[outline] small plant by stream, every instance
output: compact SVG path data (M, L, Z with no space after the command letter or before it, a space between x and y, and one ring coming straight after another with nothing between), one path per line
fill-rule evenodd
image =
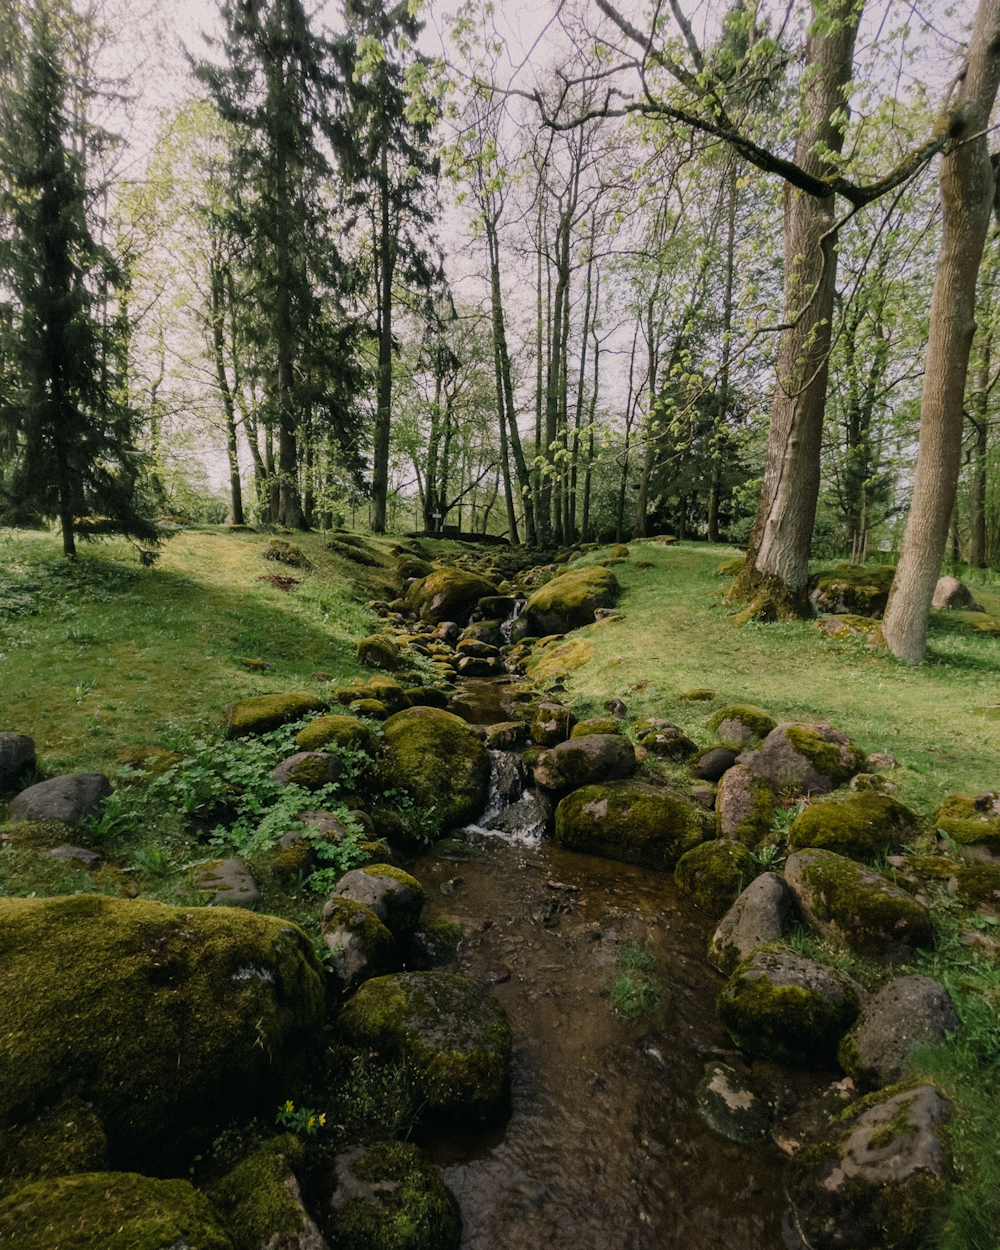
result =
M616 950L616 963L625 970L611 983L609 998L612 1011L621 1018L633 1021L652 1014L663 1000L663 991L659 982L652 974L656 964L655 957L636 943L626 942L619 944Z

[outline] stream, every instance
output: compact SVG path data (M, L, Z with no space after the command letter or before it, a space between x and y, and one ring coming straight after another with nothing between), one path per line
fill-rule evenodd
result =
M671 875L568 851L529 830L489 832L472 825L466 835L476 855L467 861L446 858L432 848L409 868L430 893L426 916L448 915L461 924L466 938L454 970L493 987L510 1018L514 1041L510 1116L506 1123L480 1135L431 1137L422 1142L461 1204L466 1250L525 1250L538 1244L564 1250L642 1250L669 1246L694 1250L799 1250L803 1243L790 1226L782 1183L785 1157L776 1145L738 1146L711 1131L696 1112L694 1093L707 1061L721 1059L747 1074L781 1111L802 1113L815 1104L834 1074L799 1073L742 1057L716 1019L714 1001L725 981L703 958L714 923L679 895ZM652 953L664 998L653 1015L632 1024L614 1015L608 998L619 942L635 942ZM508 719L504 679L465 681L450 709L479 725ZM498 781L508 803L517 799L517 753L491 752L494 766L488 817L500 808Z

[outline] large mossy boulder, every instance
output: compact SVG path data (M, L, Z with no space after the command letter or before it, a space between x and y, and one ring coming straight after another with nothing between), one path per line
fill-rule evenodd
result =
M833 1063L840 1040L858 1017L861 996L858 987L847 975L783 949L760 949L737 967L717 1001L717 1015L739 1048L764 1059L793 1066L822 1067Z
M461 1218L458 1205L437 1170L415 1145L405 1142L381 1142L365 1147L358 1147L336 1156L334 1163L334 1189L330 1202L331 1212L330 1229L336 1250L458 1250L461 1238Z
M934 819L937 828L944 831L959 847L961 856L971 862L1000 862L1000 798L992 791L977 796L961 793L947 796L935 812Z
M471 726L460 717L436 708L417 707L395 714L384 723L385 742L388 750L387 771L392 786L409 792L422 809L433 809L444 831L468 823L482 812L487 799L490 769L487 750Z
M835 937L859 954L883 963L910 962L918 949L929 949L933 944L933 930L929 910L908 893L893 884L879 872L833 852L811 849L795 853L788 858L785 869L785 878L794 895L803 919L820 934Z
M241 700L226 707L223 713L228 737L232 738L266 733L299 719L309 712L323 712L328 710L329 704L316 696L300 692L292 692L285 694L263 695Z
M827 850L857 860L871 860L888 851L895 851L916 834L918 826L917 816L897 799L867 789L842 800L832 800L808 806L796 817L789 830L788 843L794 849L814 848Z
M789 1164L786 1185L796 1224L806 1244L817 1250L919 1250L939 1223L950 1187L951 1163L943 1128L954 1112L953 1105L935 1085L922 1085L915 1088L892 1087L856 1101L834 1121L827 1139L798 1151Z
M320 751L329 746L368 751L372 743L371 730L364 724L353 717L341 715L319 716L308 723L296 736L295 743L300 751Z
M293 1169L301 1169L305 1162L305 1150L296 1137L287 1135L268 1141L212 1187L211 1198L232 1239L233 1250L325 1250L326 1244L318 1227L305 1208L298 1179Z
M107 1138L102 1124L91 1106L78 1097L68 1095L20 1128L0 1133L0 1198L31 1183L86 1172L105 1171L109 1167Z
M952 998L943 984L929 977L914 975L894 978L865 1003L861 1016L851 1031L841 1042L838 1057L842 1066L862 1092L897 1083L906 1076L911 1053L916 1047L941 1045L960 1023Z
M478 983L460 976L441 972L413 972L375 978L364 983L344 1007L338 1025L349 1044L360 1046L385 1058L401 1060L410 1066L418 1097L426 1115L473 1123L488 1119L500 1109L504 1097L511 1047L511 1033L504 1007Z
M371 907L349 899L332 899L325 905L322 915L321 934L324 945L329 953L327 972L334 990L342 996L352 992L366 980L391 973L399 967L399 954L394 936Z
M716 793L715 810L717 837L737 840L751 849L756 849L771 830L777 805L774 792L770 785L741 765L735 765L723 774Z
M844 732L830 725L787 722L777 725L758 746L743 751L736 761L755 776L767 782L776 793L821 793L830 791L849 780L865 764L866 754L853 744Z
M407 591L405 598L408 609L416 614L421 621L427 621L437 624L448 621L461 623L466 621L480 599L497 593L496 586L479 575L456 568L442 568L413 583Z
M361 904L371 909L386 928L398 939L406 938L416 930L427 895L419 881L398 867L386 864L373 864L363 868L351 870L342 877L334 888L329 906L345 900ZM324 920L328 915L324 909Z
M832 569L819 574L815 587L810 594L810 600L817 613L850 614L880 620L884 613L895 572L895 566L861 567L842 562Z
M356 652L358 662L367 667L392 671L400 666L400 655L399 648L393 639L383 634L375 634L362 639L357 643Z
M522 616L530 633L540 636L563 633L593 623L596 609L613 607L620 590L620 583L611 571L598 565L569 571L557 577L533 593L527 601Z
M564 797L556 809L556 840L569 849L664 871L672 871L680 857L710 836L710 816L704 809L661 788L639 782L619 781L583 787Z
M738 743L749 746L763 739L776 727L777 723L765 710L754 705L744 704L726 705L711 716L708 722L708 728L713 731L721 742Z
M749 885L757 874L756 864L747 848L739 842L716 840L704 841L682 855L674 869L674 879L680 893L690 898L693 904L716 920L721 920L733 905L745 887Z
M535 783L547 790L557 792L629 777L636 771L636 758L634 749L628 740L617 734L592 734L579 738L572 738L540 753L533 767Z
M0 1244L15 1246L20 1250L182 1250L236 1250L206 1197L185 1180L160 1180L128 1172L96 1172L36 1182L0 1201Z
M110 1160L153 1170L185 1165L211 1135L234 1118L269 1114L320 1037L324 1011L323 974L306 934L287 921L234 908L174 908L158 902L81 895L46 899L1 899L0 909L0 1130L22 1125L70 1092L92 1104L107 1134Z

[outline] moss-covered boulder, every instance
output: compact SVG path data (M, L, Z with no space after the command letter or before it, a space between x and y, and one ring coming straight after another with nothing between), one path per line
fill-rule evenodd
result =
M405 1142L381 1142L365 1147L358 1147L337 1156L334 1161L334 1190L331 1200L331 1232L336 1250L457 1250L461 1239L461 1219L458 1205L436 1169L415 1145Z
M695 1102L700 1116L716 1133L740 1144L758 1144L767 1139L771 1120L765 1102L748 1081L727 1064L713 1060L705 1065L704 1074L695 1091Z
M829 638L839 640L850 638L863 638L869 647L885 647L885 640L880 620L852 614L821 616L813 622L813 627Z
M265 733L299 719L309 712L322 712L328 710L330 704L316 696L300 692L258 696L239 701L225 708L223 714L228 737L232 738Z
M415 578L421 579L431 575L434 571L433 564L414 555L402 555L396 559L396 571L401 583Z
M369 978L390 974L400 965L396 939L372 908L351 899L330 899L323 910L321 929L322 940L329 954L326 963L331 988L339 995L350 994Z
M934 813L934 823L959 845L962 857L973 862L1000 862L1000 798L992 791L977 796L961 793L947 796Z
M637 734L640 745L653 754L663 758L678 760L685 760L696 754L699 749L698 745L686 735L683 729L671 722L658 718L646 718L639 721L636 727Z
M282 785L293 785L312 790L319 789L325 785L337 782L343 773L343 763L339 756L320 751L299 751L283 760L272 771L269 779Z
M689 898L701 910L718 920L725 916L745 887L749 885L757 874L757 869L751 853L740 842L712 840L704 842L684 853L678 861L674 871L674 878L680 893Z
M91 1106L78 1097L68 1095L24 1126L0 1134L0 1197L37 1181L86 1172L103 1171L109 1167L107 1138L102 1124Z
M343 899L367 906L396 938L406 937L416 929L427 895L419 881L403 870L389 864L373 864L366 867L349 871L338 882L323 914L325 921Z
M908 1074L911 1052L917 1047L941 1045L960 1023L953 1001L944 985L930 977L916 975L894 978L866 1002L858 1021L839 1046L838 1059L859 1090L865 1092L897 1083Z
M594 622L596 609L613 607L620 590L618 580L610 570L595 565L569 571L552 580L533 593L527 601L522 616L530 633L542 636L566 632Z
M825 850L804 850L790 856L785 866L785 877L806 922L822 934L834 936L858 953L879 962L906 962L912 959L918 949L930 949L933 944L933 931L929 910L904 890L894 885L882 874L852 860Z
M320 751L329 746L368 751L372 743L371 729L353 717L340 715L318 717L311 721L296 736L295 743L299 750L309 752Z
M781 949L760 949L738 966L717 1001L717 1014L735 1042L743 1050L768 1060L793 1066L825 1066L833 1062L840 1040L856 1020L860 1009L860 989L848 976L823 965Z
M400 659L398 646L394 640L383 634L377 634L361 639L357 645L356 652L359 663L367 667L392 671L399 667Z
M943 1128L954 1112L953 1104L932 1084L910 1088L893 1086L852 1103L834 1122L826 1140L806 1147L791 1158L785 1188L792 1205L795 1221L807 1245L822 1250L918 1250L941 1222L952 1179L950 1155Z
M536 784L549 791L562 791L629 777L636 770L636 758L634 749L628 740L617 734L593 734L578 738L572 738L540 753L533 767L533 775Z
M298 1179L293 1169L302 1168L305 1162L305 1150L295 1136L286 1135L267 1142L212 1187L210 1197L232 1240L233 1250L319 1250L326 1246L319 1229L305 1208Z
M471 726L458 716L436 708L420 707L406 710L389 718L384 725L387 754L386 769L392 786L409 792L423 809L434 809L443 831L466 824L480 814L486 803L490 771L488 752Z
M776 793L821 793L830 791L849 780L865 763L865 753L853 744L844 732L830 725L787 722L777 725L758 746L742 751L737 761L755 776L767 782Z
M0 1202L0 1243L24 1250L175 1250L236 1250L206 1197L185 1180L159 1180L132 1173L98 1172L36 1182L23 1188Z
M531 723L531 735L534 742L543 747L553 747L569 738L577 720L568 709L555 702L545 701L535 707Z
M825 849L856 860L870 860L887 851L894 851L914 836L918 828L918 820L914 813L898 800L871 790L864 790L841 801L827 801L809 806L796 817L790 828L788 839L790 846L797 849L812 848Z
M776 726L777 722L764 710L754 705L744 704L735 704L726 706L712 715L708 722L708 728L713 731L721 742L739 743L750 746L765 738Z
M420 620L434 622L465 622L482 597L496 595L496 586L479 575L457 568L442 568L435 571L411 585L405 597L409 610L416 613Z
M556 810L556 840L569 849L670 872L683 854L706 839L710 832L710 816L704 809L661 788L639 782L620 781L583 787L563 798Z
M54 899L0 899L0 1129L23 1124L70 1092L92 1103L106 1131L112 1164L125 1160L151 1170L184 1164L222 1124L240 1116L268 1114L321 1033L324 1001L322 973L307 935L287 921L234 908L173 908L157 902L81 895Z
M297 545L280 538L271 538L262 554L263 558L269 560L285 564L293 567L307 570L312 568L312 563L304 553Z
M888 566L861 567L842 562L832 569L819 574L815 587L810 594L810 600L818 613L851 614L880 620L884 613L896 568Z
M779 942L794 912L793 898L786 882L774 872L766 872L755 878L741 893L723 917L709 944L707 955L708 962L728 977L740 962L750 957L758 947Z
M570 735L571 739L581 738L592 735L620 734L622 730L622 722L610 716L597 716L578 722L574 726Z
M720 781L716 795L715 808L716 830L719 838L735 839L751 849L756 849L771 830L777 805L774 792L769 784L739 764L726 771Z
M347 686L338 688L334 694L338 703L349 706L360 700L377 700L391 712L405 710L410 703L400 683L394 678L382 674L365 679L355 678Z
M719 782L727 770L735 765L738 752L728 747L715 746L698 750L688 762L688 770L694 778L712 782Z
M489 725L485 741L488 749L509 750L524 746L528 740L529 732L528 725L520 721L505 721Z
M477 983L461 976L438 972L396 974L367 981L345 1005L338 1024L346 1041L387 1057L405 1060L412 1068L414 1082L426 1114L475 1123L490 1117L499 1110L504 1096L511 1045L511 1032L503 1006Z

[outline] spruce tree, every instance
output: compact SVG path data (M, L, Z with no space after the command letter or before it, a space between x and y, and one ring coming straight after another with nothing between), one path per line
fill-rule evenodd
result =
M156 527L140 513L139 484L143 459L135 444L136 415L117 395L113 327L105 327L97 294L103 284L114 287L116 272L111 256L94 240L88 222L86 178L66 113L67 73L56 22L44 3L34 5L22 65L5 67L4 132L0 142L0 362L0 524L23 524L57 516L62 528L64 555L76 557L75 534L116 532L156 543Z

